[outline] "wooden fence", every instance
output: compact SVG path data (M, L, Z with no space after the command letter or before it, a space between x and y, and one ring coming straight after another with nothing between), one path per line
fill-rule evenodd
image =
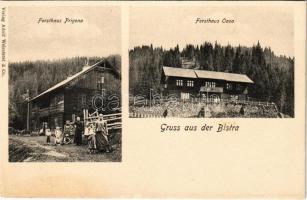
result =
M134 97L130 97L129 102L130 105L139 106L137 105L144 106L153 106L151 105L170 103L175 101L178 102L182 102L201 103L210 103L208 104L217 103L215 104L222 103L241 104L256 105L275 106L276 106L274 102L258 101L254 99L252 100L240 100L224 99L218 98L220 99L207 98L209 99L203 98L193 98L184 100L176 97L174 96L170 96L170 98L162 96L156 96L158 97L153 96L152 99L147 99L141 96L136 96Z
M104 120L108 121L107 122L107 126L108 130L111 130L122 129L122 113L115 113L113 114L103 115ZM98 119L99 114L98 111L96 111L93 113L88 113L88 110L85 109L83 112L84 116L84 122L88 122L91 123Z
M244 113L262 113L260 112L270 113L270 112L277 115L278 111L277 107L275 103L269 102L256 101L236 100L231 100L221 99L218 101L208 101L204 100L200 101L170 101L158 104L149 104L152 106L136 106L130 105L129 112L129 116L133 118L159 118L163 117L164 110L167 110L167 117L177 117L184 118L193 117L197 117L198 113L203 106L206 111L206 116L209 117L211 116L211 110L214 114L221 112L227 112L240 113L241 107L244 107L249 111Z

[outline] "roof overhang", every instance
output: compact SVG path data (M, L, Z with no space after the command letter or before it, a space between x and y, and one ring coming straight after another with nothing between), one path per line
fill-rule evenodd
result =
M72 81L76 79L82 75L85 74L90 71L94 69L100 65L101 63L106 62L108 62L104 59L98 62L93 65L86 67L85 67L79 72L71 76L60 82L48 89L36 96L29 101L32 101L38 99L38 98L43 96L51 92L56 90L57 89L64 87ZM115 73L117 73L119 76L119 72L114 68L113 68Z
M179 77L190 78L197 78L221 80L232 82L249 83L254 83L247 75L243 74L232 73L222 72L210 71L206 70L188 69L169 67L163 66L163 71L166 77L167 76Z

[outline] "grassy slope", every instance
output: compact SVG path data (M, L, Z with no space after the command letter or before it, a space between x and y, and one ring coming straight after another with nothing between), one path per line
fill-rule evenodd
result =
M118 146L112 153L89 154L88 150L86 145L80 146L76 146L73 144L68 145L58 146L53 145L53 137L51 140L51 144L45 144L46 136L21 136L9 135L9 162L21 162L25 161L34 162L87 162L114 162L121 161L121 150Z

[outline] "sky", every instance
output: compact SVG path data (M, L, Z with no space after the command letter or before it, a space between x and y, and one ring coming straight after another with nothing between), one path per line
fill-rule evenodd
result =
M130 10L130 22L128 26L130 38L128 42L130 50L135 46L152 44L168 49L178 44L181 48L188 44L201 44L206 41L219 43L223 45L230 44L236 46L240 44L246 46L251 46L259 41L263 47L268 46L278 55L294 56L293 40L294 36L293 10L285 6L264 7L232 6L218 6L212 7L187 6L183 7L177 6L150 6L146 7L132 6ZM121 24L120 7L93 6L85 7L73 7L69 6L55 7L9 7L9 37L8 50L9 61L40 60L53 59L78 56L104 56L121 53ZM63 18L67 17L84 19L82 24L37 24L39 17L44 18ZM205 19L209 18L222 20L224 18L236 20L234 24L213 24L203 23L194 24L197 18Z
M153 44L153 46L161 46L166 49L173 48L178 44L181 49L187 44L201 44L207 41L214 43L216 41L223 45L230 44L236 46L240 44L244 46L251 46L259 41L262 47L270 47L278 55L294 56L294 33L293 10L285 6L268 6L264 7L232 6L201 7L197 6L183 7L178 6L168 7L154 6L156 7L132 7L130 10L130 29L129 33L130 41L129 48L131 49L136 46ZM236 20L234 24L224 24L220 22L219 24L195 23L197 18L205 19L209 18L222 20L223 18Z
M121 24L120 7L73 7L69 6L65 7L10 7L8 12L9 14L9 23L8 56L10 62L29 60L44 60L78 56L107 56L113 54L120 54L121 50ZM66 17L83 19L83 23L67 24L62 23L58 24L48 23L50 24L37 24L38 18L54 18L65 19Z

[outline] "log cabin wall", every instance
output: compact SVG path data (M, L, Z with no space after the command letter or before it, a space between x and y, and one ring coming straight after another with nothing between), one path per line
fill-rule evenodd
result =
M223 92L209 92L209 95L215 94L216 95L223 99L233 99L237 98L239 100L246 100L247 98L247 90L248 86L246 83L232 82L227 82L223 80L213 79L200 79L180 77L167 77L169 78L165 81L161 81L163 85L164 89L164 95L175 95L179 98L181 97L181 93L189 93L191 98L192 97L198 97L201 92L201 87L211 87L213 86L207 86L213 83L214 83L214 88L218 89ZM182 81L182 84L180 85L177 84L177 81ZM188 84L188 81L193 81L193 84L191 85ZM207 93L204 90L203 93Z
M72 121L77 116L83 117L83 110L88 108L89 112L94 112L97 108L101 112L107 114L119 111L112 108L121 108L121 86L120 73L115 70L108 62L102 62L88 70L85 68L82 70L87 70L82 73L68 82L60 83L58 87L39 97L31 101L31 129L36 130L40 129L43 122L47 122L50 128L54 128L57 126L63 127L66 120ZM98 99L95 104L97 106L93 108L93 99ZM107 107L102 105L109 105L111 102L111 110Z
M166 91L168 91L168 94L174 94L179 97L181 92L187 92L195 96L199 93L199 84L196 79L187 78L183 77L169 77L167 81ZM188 86L187 82L189 81L193 81L193 86ZM177 81L182 81L182 84L180 85L177 84Z
M102 67L98 67L82 75L75 80L68 84L65 88L64 106L65 108L64 121L69 120L71 121L73 115L83 117L83 109L87 109L91 112L93 112L98 108L102 112L106 114L111 113L113 111L105 107L110 104L110 99L114 101L114 98L111 99L111 95L115 95L118 97L119 105L120 107L120 103L121 95L120 97L121 87L120 88L121 82L119 78L119 75L114 72L113 69ZM101 101L103 95L104 100L103 105Z
M30 123L31 127L32 130L36 130L41 129L42 125L43 122L47 122L48 128L54 129L57 126L62 127L63 125L64 102L64 98L63 89L58 89L36 100L31 102L31 110L30 114L31 120L30 119L31 125Z

